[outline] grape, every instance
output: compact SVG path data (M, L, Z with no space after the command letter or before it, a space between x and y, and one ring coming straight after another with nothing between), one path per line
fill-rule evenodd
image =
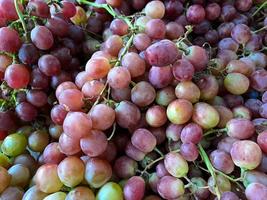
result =
M66 106L60 105L55 105L51 110L51 118L54 123L59 125L63 125L64 120L68 112L67 111L65 107Z
M156 99L155 100L158 105L164 106L168 106L170 102L171 102L175 99L176 99L174 88L170 86L163 88L157 91L156 95Z
M136 161L140 161L144 159L145 155L145 153L136 148L131 142L128 142L128 143L125 148L125 152L127 156L135 160Z
M210 31L206 32L204 38L205 36L206 41L212 45L216 44L217 43L219 39L219 35L217 31L215 30L208 30Z
M59 98L59 97L64 90L71 89L77 89L77 87L73 82L69 81L65 82L64 82L58 85L58 86L55 93L56 97Z
M29 184L30 178L30 173L29 169L25 166L21 164L15 164L17 165L13 165L10 169L9 167L8 172L11 176L11 180L10 184L11 186L15 186L19 187L24 188Z
M92 79L89 74L85 71L81 71L83 72L80 72L76 75L75 80L75 85L80 89L82 88L85 83L92 80Z
M254 134L255 130L253 123L250 120L246 119L238 118L236 119L232 119L226 124L227 132L228 136L238 139L247 139L251 137Z
M163 88L169 85L173 80L173 78L171 68L170 66L161 67L157 67L153 66L149 71L149 76L148 74L149 82L156 88Z
M262 153L260 148L255 142L248 140L241 140L243 141L238 141L234 143L231 149L231 155L232 159L236 166L238 166L249 170L254 169L260 164L262 157Z
M230 191L225 191L227 192L223 192L221 196L221 200L239 200L239 198L235 193ZM217 199L218 198L214 199L217 200Z
M1 200L21 200L23 198L23 194L24 194L23 190L18 187L10 187L6 188L0 196Z
M123 57L121 63L123 67L127 68L130 73L131 77L134 78L143 75L145 73L146 65L144 60L136 53L132 52L127 52Z
M59 143L55 142L51 142L53 143L48 144L45 148L42 155L43 157L43 159L44 163L49 164L59 164L65 157L65 155L64 154L60 152L60 148Z
M195 194L196 196L197 197L201 199L205 199L209 197L210 193L208 189L206 188L202 188L207 186L207 183L203 178L199 177L193 177L192 179L191 177L191 182L195 185L191 185L193 186L189 188L191 192Z
M252 116L250 115L252 115L249 109L243 106L240 106L233 108L232 112L233 111L234 118L244 118L250 120Z
M47 3L41 0L32 0L28 2L27 7L27 8L32 15L43 18L48 18L50 14L48 5L47 4Z
M157 105L152 107L151 107L147 110L146 115L146 120L148 124L152 127L159 127L165 124L167 120L167 118L165 108Z
M189 121L191 117L193 112L193 108L192 103L187 100L183 99L178 99L173 101L168 105L167 110L167 116L170 121L175 124L183 124Z
M94 188L99 188L105 184L111 177L112 173L112 169L110 165L107 161L99 159L100 158L92 158L88 160L86 164L85 174L85 178L89 185Z
M156 174L158 178L161 178L165 176L169 175L169 174L164 165L164 164L163 160L162 162L158 163L156 167Z
M0 190L1 194L10 184L11 180L11 175L9 175L8 171L4 168L0 166L0 182L1 180Z
M173 141L178 141L180 139L180 135L182 130L184 126L183 125L169 124L166 130L166 136L169 140L171 139Z
M201 71L206 68L206 67L208 63L208 58L207 53L205 49L201 47L193 45L193 46L188 47L185 54L183 54L183 58L184 58L191 62L195 69L195 71Z
M32 64L36 64L39 58L39 53L37 49L33 44L29 43L30 44L23 44L19 50L18 55L20 61L24 64L28 65Z
M28 137L28 145L30 149L36 152L42 152L48 144L49 142L49 136L46 130L38 130L34 132Z
M208 4L205 8L206 14L206 18L211 21L215 20L219 17L221 13L221 9L220 5L214 2L215 3L212 3Z
M145 190L145 182L142 177L137 176L133 176L129 179L128 179L123 189L124 196L125 200L142 200L144 196Z
M128 101L121 101L117 107L115 108L116 118L116 122L123 128L128 128L132 127L138 123L141 118L141 114L139 108L134 104Z
M26 97L28 102L37 107L41 107L44 106L47 102L47 96L45 92L38 90L30 90L27 94L27 96Z
M118 89L126 88L130 84L131 80L131 75L127 68L119 67L113 67L109 72L107 78L107 80L111 88Z
M84 178L85 168L83 161L78 158L73 156L69 156L60 162L58 166L57 171L59 178L63 184L69 187L73 187L77 185L82 182L83 178Z
M32 29L31 34L31 39L33 43L38 49L42 50L46 50L50 49L53 45L54 43L54 39L52 34L50 30L44 26L36 26L36 27Z
M78 111L79 110L83 107L84 103L83 100L83 96L82 92L77 89L67 89L63 91L62 91L58 99L60 104L66 106L68 110L74 111Z
M157 186L158 193L161 194L159 195L165 199L175 199L179 197L185 193L184 189L184 185L182 181L180 179L170 176L165 176L161 178Z
M6 112L1 111L0 114L0 122L1 120L0 127L0 131L10 131L15 130L17 126L16 123L16 117L14 113L15 112L9 111L4 111Z
M244 0L246 1L237 0L235 3L235 7L239 10L244 12L249 10L252 6L253 2L252 0Z
M267 175L265 173L254 170L249 171L245 172L244 176L244 180L243 182L246 187L250 184L253 183L259 183L264 185L267 186Z
M225 173L225 174L229 174L233 172L234 168L234 164L229 154L221 150L215 150L211 152L210 156L210 160L212 164L216 169L221 171Z
M3 27L1 28L0 29L0 40L1 42L0 47L0 51L3 51L13 53L18 52L18 51L21 46L21 41L19 35L15 30L8 27ZM0 3L0 11L1 9L1 1Z
M111 96L113 100L117 102L127 100L129 101L131 97L131 91L130 87L125 87L127 88L117 89L111 89Z
M104 51L108 53L113 56L118 56L118 54L120 50L123 46L123 41L121 37L117 35L113 35L111 36L105 41L104 46Z
M59 74L60 73L61 65L59 61L55 56L47 54L48 55L44 55L39 59L38 64L40 71L44 73L45 75L50 76L54 76Z
M221 17L224 22L228 22L234 19L237 13L237 12L234 6L232 5L224 5L221 9Z
M26 66L25 66L21 64L11 64L13 65L8 66L5 72L5 76L4 78L8 85L9 86L14 89L19 89L27 86L30 80L30 74Z
M244 104L244 100L242 96L229 94L224 96L224 100L225 100L227 105L229 108L233 108L237 106L239 106L243 104Z
M264 131L260 133L257 138L257 142L263 152L266 153L267 151L267 142L266 144L267 136L267 132L265 131Z
M190 123L183 127L183 128L181 132L181 141L184 143L192 143L197 144L201 141L203 134L202 128L197 124L195 123Z
M214 106L214 107L219 114L220 118L220 120L217 126L217 127L222 128L224 128L226 126L227 122L233 118L233 114L231 110L224 106Z
M207 129L215 127L219 122L219 114L214 107L213 107L208 104L203 102L199 102L194 105L193 115L192 117L193 121L202 127L202 128Z
M229 37L225 37L227 38L223 38L218 44L218 48L222 50L224 49L229 50L236 52L237 52L238 48L239 48L239 44L231 38Z
M248 42L249 41L251 37L251 33L249 27L247 25L243 24L238 24L232 29L231 34L231 36L234 40L240 44L244 44Z
M38 167L38 163L37 162L31 155L27 154L22 154L18 156L14 159L14 160L13 164L16 165L16 164L20 164L26 167L30 170L31 175L34 175Z
M58 166L54 164L44 164L46 165L42 165L37 171L35 175L35 182L38 188L39 189L43 192L48 193L58 192L61 188L63 185L58 176L57 171Z
M86 97L93 101L95 101L101 93L105 86L103 85L105 84L97 80L91 80L93 81L89 81L85 82L85 83L82 88L82 92L85 96Z
M267 194L267 187L259 183L252 183L250 184L249 184L245 191L245 194L248 200L264 200Z
M171 153L166 154L164 160L164 164L167 171L173 176L177 178L183 177L187 174L189 169L188 168L188 164L186 160L181 156L181 154L173 152L169 152Z
M156 140L155 136L149 131L146 129L140 128L135 131L132 136L131 141L134 147L135 147L141 151L147 153L151 152L156 146L157 141Z
M157 19L163 18L163 17L165 13L165 9L164 5L161 1L155 0L153 1L152 1L147 4L146 4L145 8L145 12L146 16L148 16L152 18Z
M62 19L58 17L51 17L53 18L48 18L46 23L45 25L53 34L54 35L61 37L63 37L67 35L68 29L68 23Z
M65 18L70 18L74 16L76 13L76 9L74 3L67 1L62 1L61 4L62 6L60 12L62 12L63 16L67 17Z
M123 200L123 193L121 188L117 183L111 182L109 182L102 186L101 188L98 192L96 198L96 200L103 200L107 199L112 200Z
M66 197L66 193L62 192L57 192L52 194L51 194L45 197L44 200L56 200L54 199L59 200L65 200Z
M248 90L249 86L249 79L245 76L243 74L237 73L229 73L224 80L224 85L225 87L230 93L238 95L243 94ZM238 86L236 83L234 82L238 82Z
M44 89L48 88L49 84L49 78L42 73L39 69L40 68L37 68L33 69L33 70L31 74L31 83L30 81L31 86L37 89Z
M149 129L154 136L155 136L157 141L157 145L162 144L164 141L165 143L166 137L165 128L163 127L159 127L157 128L151 128Z
M84 153L90 157L95 157L100 155L106 150L108 143L108 141L106 135L102 132L97 130L93 130L86 136L81 138L80 143L81 148Z
M200 90L200 98L203 100L209 100L214 98L218 93L219 89L219 85L217 79L212 75L205 75L207 76L203 76L197 83L197 85Z
M261 36L254 34L253 34L250 39L246 44L246 50L253 51L257 51L261 49L262 47L262 40Z
M114 142L110 141L109 140L106 150L99 156L98 157L100 158L108 161L109 162L113 162L117 156L118 153L117 148Z
M126 156L122 156L117 159L116 159L113 167L115 168L113 169L116 175L120 178L129 178L135 175L136 171L138 166L136 161Z
M156 96L156 92L154 88L148 82L142 81L141 81L134 86L131 91L131 99L133 103L141 107L144 107L152 103L154 100Z
M45 193L39 190L37 186L33 186L29 188L23 196L22 200L43 200L48 194Z
M182 59L177 61L172 65L172 72L175 79L179 81L190 81L193 77L195 70L193 65L186 59Z
M166 32L166 27L164 22L160 19L152 19L148 21L145 27L145 32L150 38L155 39L164 39Z
M155 172L151 174L150 175L148 181L149 186L150 188L153 192L157 192L157 186L159 182L160 179Z
M256 99L248 99L245 103L245 105L250 111L253 117L256 117L260 116L259 113L260 109L263 104L260 100Z
M251 82L251 87L257 91L262 92L266 91L267 87L267 71L266 71L262 69L258 70L255 70L257 71L253 72L250 78Z
M86 65L86 71L91 78L93 79L97 79L105 77L108 73L111 67L109 63L108 59L107 59L103 57L98 57L100 58L94 58L89 60Z
M248 76L253 72L251 68L244 62L240 60L233 60L231 61L227 64L226 69L227 73L240 73L246 76Z
M166 24L166 38L170 39L171 40L177 39L184 35L184 27L181 25L175 22L168 22L170 23Z
M187 20L191 23L195 24L199 24L201 22L205 19L205 11L203 7L201 5L195 4L196 5L192 5L188 7L186 14Z
M229 180L225 177L221 175L217 175L216 178L216 184L221 194L222 193L227 191L231 191L231 184ZM215 185L213 177L210 177L208 180L208 184L210 192L216 195L215 189L214 187L214 183Z
M145 49L151 45L151 40L147 34L143 33L139 33L135 35L133 39L133 43L136 48L140 51L144 51Z
M27 145L27 141L25 136L21 134L14 133L9 135L4 139L2 144L1 145L1 151L5 154L12 157L17 156L21 154L25 151Z
M80 142L79 140L76 140L68 136L68 135L64 133L63 132L59 138L59 147L61 152L67 155L73 155L81 151Z
M190 161L195 161L197 158L199 153L198 152L197 146L193 143L189 142L190 143L183 143L180 148L180 152L182 156L183 156L185 160Z
M111 30L113 34L121 36L126 35L128 32L128 28L129 28L127 24L124 20L120 19L115 19L111 22L110 26L110 30Z
M27 102L23 102L19 104L18 104L15 109L16 113L21 120L26 121L32 121L36 118L37 114L37 109L31 104Z
M175 44L169 40L162 40L160 41L155 43L148 47L145 52L145 56L146 60L150 65L159 66L166 66L171 64L181 57L181 55L178 50ZM165 50L168 49L168 51Z
M72 190L67 194L66 199L67 200L88 200L90 199L95 200L95 196L92 190L87 187L83 186L78 186L80 187L77 187Z

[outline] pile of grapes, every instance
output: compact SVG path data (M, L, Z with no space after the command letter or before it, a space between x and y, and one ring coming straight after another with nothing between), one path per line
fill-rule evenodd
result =
M267 0L261 0L107 0L0 0L0 200L196 200L267 200L267 69Z

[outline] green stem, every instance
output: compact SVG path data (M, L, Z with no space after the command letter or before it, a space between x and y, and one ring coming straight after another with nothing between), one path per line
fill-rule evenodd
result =
M147 165L141 173L141 177L144 173L146 173L148 169L149 169L156 163L164 159L164 155L163 157L160 157L149 164Z
M106 10L109 14L113 16L114 18L123 19L132 30L134 27L131 22L127 17L120 15L117 14L110 5L106 4L100 4L92 2L90 2L86 0L78 0L76 1L80 4L83 4L91 6L98 8L102 8Z
M26 23L25 23L23 15L20 9L19 10L19 5L17 0L14 0L14 3L16 11L18 15L20 21L22 25L24 32L25 32L26 40L29 41L28 32L26 27Z
M113 137L115 133L116 129L116 123L114 121L113 128L111 135L109 136L108 141L110 141Z
M257 33L263 31L263 30L267 30L267 25L263 27L253 32L253 33Z
M156 147L155 146L154 151L155 151L162 157L164 157L164 154Z
M134 35L133 33L127 42L123 50L123 51L117 61L114 66L115 67L119 66L124 55L127 53L133 42Z
M227 131L227 128L222 128L224 129L212 129L204 133L204 137L205 137L211 134L216 133L223 133Z
M252 15L253 18L262 8L265 8L263 7L267 5L267 1L266 1L262 4L261 5Z
M206 166L207 166L208 170L210 173L214 181L214 187L216 195L218 198L218 200L220 200L221 196L221 194L217 185L216 176L215 171L214 173L214 169L208 157L208 156L203 148L201 144L198 144L199 150L200 155Z
M93 105L94 106L98 104L100 100L100 99L104 92L108 84L108 82L106 82L103 89L102 90L99 95L97 99Z

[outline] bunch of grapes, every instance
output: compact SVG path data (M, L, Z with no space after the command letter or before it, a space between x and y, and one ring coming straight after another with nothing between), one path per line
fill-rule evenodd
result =
M94 0L62 0L31 0L27 1L9 0L0 0L0 83L0 200L175 200L205 199L224 200L266 200L267 194L267 72L267 53L267 2L263 0L189 0Z

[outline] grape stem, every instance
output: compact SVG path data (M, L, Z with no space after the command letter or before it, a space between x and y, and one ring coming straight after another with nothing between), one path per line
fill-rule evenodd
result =
M100 100L100 99L104 92L108 84L108 82L106 82L104 86L97 99L93 105L94 106L98 104Z
M123 57L128 51L132 44L134 36L134 35L133 33L127 42L120 56L114 66L115 67L119 66Z
M80 4L84 4L98 8L102 8L104 9L111 15L115 18L121 19L125 21L130 28L133 29L134 27L131 22L127 17L120 15L117 14L110 5L106 4L100 4L92 2L90 2L86 0L78 0L76 1Z
M260 5L260 7L252 14L252 18L253 17L263 8L267 5L267 1L264 2L264 3Z
M267 25L255 31L253 31L253 33L257 33L263 31L263 30L267 30Z
M155 153L156 152L162 157L164 157L164 155L156 146L154 149Z
M222 199L221 198L221 194L218 187L216 179L216 175L213 167L208 157L208 156L203 148L201 144L198 144L199 150L200 155L206 166L207 166L208 170L210 173L214 181L214 187L216 195L218 198L218 200Z
M112 132L110 136L109 136L107 140L110 141L113 137L115 133L116 129L116 123L114 123L113 126Z
M145 173L146 173L147 170L151 168L154 164L164 159L164 156L162 156L160 157L149 164L145 167L143 171L141 171L141 176Z
M204 133L204 137L205 137L211 134L216 133L222 133L227 132L227 128L222 128L224 129L212 129Z
M25 32L26 40L29 41L28 32L26 27L26 23L25 23L23 15L20 9L19 8L18 0L14 0L14 3L17 14L22 25L24 32Z

